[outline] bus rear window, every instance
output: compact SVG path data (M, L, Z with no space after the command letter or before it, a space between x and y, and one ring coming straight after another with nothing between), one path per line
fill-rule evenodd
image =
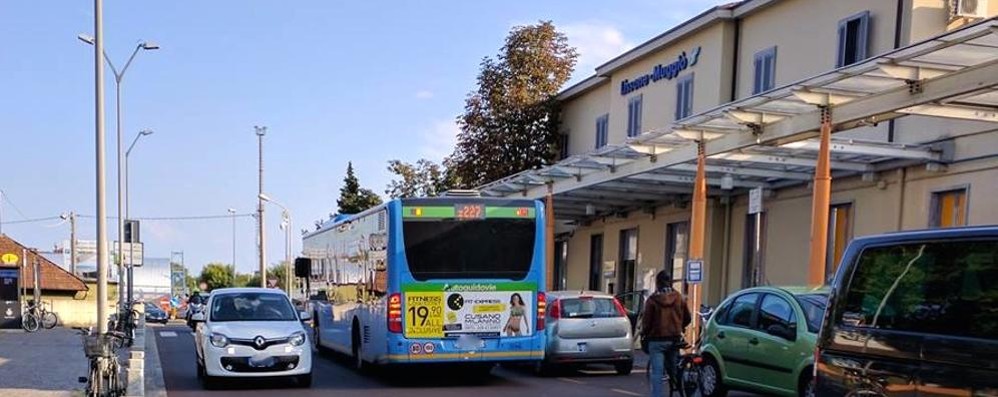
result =
M403 220L403 237L409 270L416 280L473 278L522 280L531 268L536 235L534 219L495 219L469 220L438 219L434 220Z

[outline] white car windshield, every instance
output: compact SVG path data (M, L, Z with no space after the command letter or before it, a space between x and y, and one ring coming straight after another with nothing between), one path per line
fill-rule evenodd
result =
M296 316L293 308L285 297L279 294L267 293L245 292L220 295L212 300L210 319L214 322L239 321L296 321Z

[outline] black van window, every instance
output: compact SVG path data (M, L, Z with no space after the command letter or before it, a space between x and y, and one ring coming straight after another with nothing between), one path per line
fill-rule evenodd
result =
M796 325L796 316L789 302L784 299L772 294L766 294L763 298L762 302L760 306L758 322L755 328L764 332L768 332L773 328L779 328L783 330L789 330L792 324Z
M740 327L751 328L757 301L759 294L755 293L750 293L738 297L731 303L731 307L728 311L728 317L724 323Z
M998 333L998 292L998 241L979 241L941 241L865 249L861 254L854 273L845 293L843 306L835 311L836 323L847 326L993 339Z

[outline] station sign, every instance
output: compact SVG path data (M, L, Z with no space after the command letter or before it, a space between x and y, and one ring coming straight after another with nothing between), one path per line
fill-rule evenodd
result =
M702 47L698 46L691 50L689 54L685 51L681 52L674 61L668 63L656 65L646 74L622 81L620 87L620 95L625 95L638 90L655 82L671 80L679 75L679 73L697 64Z
M749 190L749 195L748 214L757 214L763 212L763 187L757 187Z

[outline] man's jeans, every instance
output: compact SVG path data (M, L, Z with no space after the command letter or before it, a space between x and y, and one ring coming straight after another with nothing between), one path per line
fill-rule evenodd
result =
M663 382L663 377L664 371L668 371L670 382L674 382L677 371L677 366L679 351L679 341L650 341L648 345L650 367L648 376L651 387L651 397L661 397L665 396L664 392L668 391L668 385Z

